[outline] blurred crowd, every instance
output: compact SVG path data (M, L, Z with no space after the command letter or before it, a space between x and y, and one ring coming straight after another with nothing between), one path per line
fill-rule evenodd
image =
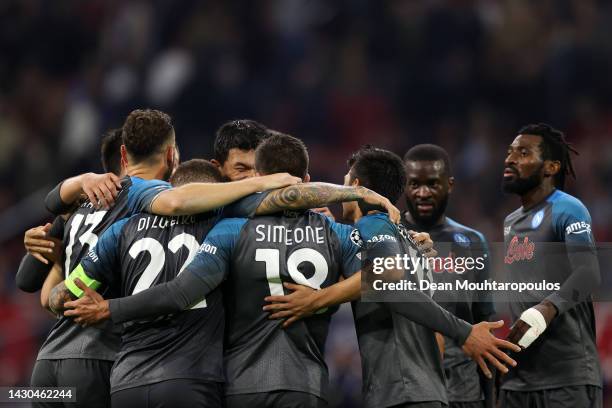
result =
M499 187L506 148L522 124L545 121L564 131L581 155L574 158L577 178L567 189L581 199L590 210L596 239L600 242L612 241L612 75L612 3L601 0L438 0L404 1L348 0L177 1L77 0L9 0L0 2L0 222L0 384L26 384L37 347L52 322L40 309L36 297L15 291L13 277L22 254L22 232L48 219L39 198L62 178L84 171L99 171L99 140L104 129L120 126L131 108L154 107L172 114L183 159L211 156L214 130L226 120L248 117L303 139L310 149L312 179L340 183L346 171L346 156L361 145L369 142L402 154L415 143L440 143L450 154L457 185L448 212L459 221L483 232L490 241L502 241L502 220L518 203L515 197L503 196ZM332 372L348 401L359 393L359 365L354 356L354 333L344 314L336 323L341 329L330 340ZM600 346L608 380L612 381L612 309L603 303L598 306Z

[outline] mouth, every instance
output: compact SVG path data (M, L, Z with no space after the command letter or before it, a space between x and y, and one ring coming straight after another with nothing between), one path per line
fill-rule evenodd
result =
M517 172L514 170L510 168L505 168L503 173L503 177L505 178L509 178L517 176Z
M429 213L433 211L434 207L432 203L417 203L417 210L421 213Z

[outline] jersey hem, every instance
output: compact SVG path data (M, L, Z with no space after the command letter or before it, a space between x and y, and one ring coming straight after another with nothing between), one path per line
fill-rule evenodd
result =
M76 356L72 355L62 355L48 354L50 355L37 356L36 361L41 360L60 360L75 359L96 360L109 361L113 362L117 359L115 356L111 357L103 357L92 355L80 355Z
M552 389L561 388L569 386L594 386L599 388L603 388L603 383L597 383L594 381L588 381L580 380L578 381L572 381L564 382L556 384L546 385L531 387L519 387L510 385L508 386L502 384L501 388L502 390L518 392L528 392L545 390Z
M129 383L114 387L111 384L110 391L111 394L128 389L140 387L148 385L160 383L166 381L176 380L181 379L185 379L200 380L204 382L219 383L224 383L223 377L219 377L195 375L188 376L173 376L169 378L165 378L157 380L144 381Z
M276 386L273 385L265 387L257 387L235 388L225 388L225 395L236 395L258 393L264 393L274 391L285 391L283 390L302 392L314 395L328 402L328 398L320 392L314 389L308 388L299 387L283 386L280 385Z

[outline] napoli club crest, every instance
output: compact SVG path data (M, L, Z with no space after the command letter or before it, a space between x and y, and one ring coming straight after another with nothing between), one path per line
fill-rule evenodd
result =
M536 213L533 217L531 223L532 230L533 229L535 229L539 227L543 220L544 216L544 209L542 209Z

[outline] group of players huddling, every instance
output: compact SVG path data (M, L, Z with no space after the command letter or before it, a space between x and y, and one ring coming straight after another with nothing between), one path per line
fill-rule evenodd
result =
M529 274L535 268L539 242L565 242L567 255L561 289L543 299L521 298L512 303L513 327L506 341L490 334L504 322L489 322L495 312L489 294L464 294L452 302L438 303L425 292L406 291L406 302L366 302L359 299L372 259L412 253L441 257L487 255L485 236L444 216L454 181L448 156L440 146L421 145L411 148L402 159L392 152L367 145L349 158L344 185L310 182L308 153L303 141L250 120L229 121L217 130L212 161L196 159L181 163L170 116L157 110L135 110L128 115L122 127L106 133L101 150L105 174L86 173L63 181L45 198L46 207L57 216L53 222L27 231L24 240L27 252L16 275L18 288L30 292L41 291L41 304L59 318L40 349L32 374L31 386L76 386L76 407L325 407L330 394L324 348L331 317L341 303L351 302L362 362L364 407L492 407L497 399L500 407L601 407L602 397L591 293L598 284L599 274L588 212L579 200L562 191L566 174L573 174L569 146L561 133L547 125L529 125L511 142L505 164L503 190L520 195L522 206L504 222L505 245L531 244L531 256L515 257L507 264L509 274ZM436 279L487 280L488 267L477 274L436 271ZM344 224L338 223L324 207L342 201ZM408 211L402 215L394 205L404 194ZM492 370L501 385L495 393ZM42 407L59 403L34 403Z

